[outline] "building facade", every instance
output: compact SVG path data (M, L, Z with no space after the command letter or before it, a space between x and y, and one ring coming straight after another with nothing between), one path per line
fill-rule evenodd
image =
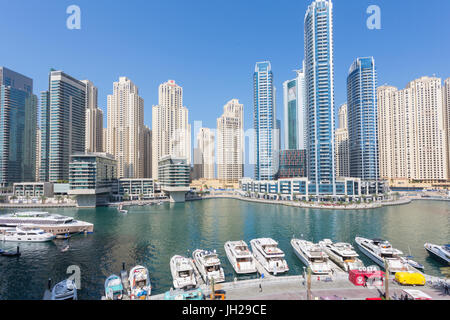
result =
M347 104L343 104L339 109L339 124L338 128L335 133L335 146L336 158L335 156L336 164L336 178L350 177L349 158L349 144L347 121Z
M284 122L285 126L284 139L284 148L288 150L306 150L306 128L305 105L306 96L305 93L305 75L303 71L296 71L297 77L294 79L284 82L283 86L284 100Z
M101 153L76 153L71 156L69 168L69 183L70 187L69 194L76 197L77 207L95 207L99 205L104 205L108 203L112 192L112 186L117 180L117 162L112 155Z
M217 175L219 180L228 183L236 183L243 177L244 171L244 123L243 112L244 108L243 104L240 104L238 99L231 99L223 108L224 111L221 117L217 119L217 151L216 155L217 159Z
M98 89L94 86L92 82L88 80L82 80L81 82L85 84L86 88L86 141L85 152L96 152L100 153L103 152L103 112L98 106Z
M357 58L350 68L347 80L348 132L349 162L350 172L350 176L360 178L363 180L375 180L379 179L378 133L377 91L377 76L374 58L372 56L367 58Z
M158 176L159 182L161 189L164 193L168 194L171 202L184 202L186 197L186 193L190 191L190 166L185 158L176 157L169 155L162 157L159 162L158 167Z
M80 81L61 71L55 71L51 70L49 77L49 91L41 93L41 116L41 141L42 145L41 150L41 181L48 181L52 182L65 181L69 181L69 169L70 155L77 152L84 152L85 148L85 130L86 88L85 84Z
M334 111L334 75L333 52L333 5L331 0L316 0L309 6L304 19L305 63L306 108L307 120L307 133L308 176L315 186L314 189L317 196L321 194L333 195L337 193L335 180Z
M450 180L450 78L449 78L444 81L444 86L443 90L444 94L444 99L443 101L445 110L445 118L446 124L447 138L448 158L447 157L448 169L448 180Z
M151 178L152 176L152 131L148 127L144 125L143 146L143 159L144 173L143 171L144 178Z
M197 153L195 157L194 165L194 169L196 172L196 179L206 178L207 179L215 179L215 134L211 129L207 128L200 128L197 137Z
M176 84L174 80L170 80L159 86L159 104L152 107L152 146L153 150L152 153L153 163L158 164L160 159L164 156L171 155L178 157L185 158L189 165L191 162L191 127L188 121L188 109L183 104L183 89ZM153 169L153 178L158 180L158 166L154 164Z
M394 87L384 86L378 88L379 135L380 171L383 179L400 179L405 178L425 182L439 182L448 180L448 148L445 115L445 109L443 101L442 82L440 78L430 77L423 77L410 82L404 90L398 90Z
M142 178L144 174L144 161L142 152L143 148L144 124L144 100L140 97L138 88L131 80L126 77L120 77L118 82L113 82L113 95L108 95L107 131L107 153L113 155L118 162L118 176L121 178Z
M36 139L37 117L37 98L33 93L33 80L23 75L8 69L4 67L0 67L0 187L12 186L13 182L30 181L35 181L36 159Z
M280 151L279 169L278 178L281 179L293 178L302 177L307 177L307 163L306 150L284 150Z
M273 180L278 172L278 168L279 136L277 132L276 106L275 101L275 90L273 82L273 75L270 62L266 61L256 63L254 75L254 119L255 141L255 179L260 180Z

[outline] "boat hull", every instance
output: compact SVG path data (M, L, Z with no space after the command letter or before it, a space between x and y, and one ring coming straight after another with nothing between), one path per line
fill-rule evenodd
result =
M450 265L450 260L447 259L439 254L439 251L435 249L434 250L426 246L425 247L425 248L430 256L442 262L446 263Z
M244 269L238 268L236 260L232 253L230 248L226 245L225 246L225 250L227 257L235 272L235 273L240 274L252 274L257 272L256 265L254 268L250 268ZM253 260L253 264L254 266L254 262Z

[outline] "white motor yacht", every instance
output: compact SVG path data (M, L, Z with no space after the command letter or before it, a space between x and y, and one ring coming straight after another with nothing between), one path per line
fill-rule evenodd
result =
M355 240L360 250L367 256L380 266L386 269L385 262L386 260L389 272L394 274L397 272L417 272L418 270L412 267L405 258L400 256L404 253L397 249L393 248L391 244L387 240L375 239L371 240L366 238L356 237Z
M173 279L173 285L175 289L179 289L191 287L196 287L197 283L193 264L191 259L182 256L176 255L171 258L170 262L170 266L171 272Z
M221 267L221 263L219 258L215 251L213 252L205 250L198 249L193 252L193 256L194 262L201 276L206 283L210 283L210 279L214 279L214 282L216 283L225 282L225 277L223 268Z
M224 247L228 258L236 273L243 274L256 273L257 271L255 263L255 259L250 251L246 242L241 240L242 241L232 241L226 242Z
M327 254L332 261L345 271L347 272L351 270L358 270L365 267L363 263L358 257L360 257L351 244L347 243L339 242L334 243L328 239L324 239L323 241L319 242L319 244Z
M424 246L425 248L431 256L436 257L445 262L450 265L450 244L441 246L429 243L426 243Z
M258 239L254 239L250 241L251 246L253 254L258 262L270 273L276 274L288 272L289 270L288 264L284 258L285 256L284 252L278 247L278 242L270 238L260 238Z
M68 279L59 283L54 286L51 292L51 300L77 300L77 289L74 281L70 279Z
M46 232L41 229L33 228L25 228L17 227L14 229L6 230L0 237L1 241L22 242L46 242L55 239L55 236L51 233Z
M296 239L292 239L291 244L297 257L308 267L310 268L312 273L317 275L324 274L329 274L332 272L331 265L329 261L329 256L325 252L320 245L311 242L306 240Z

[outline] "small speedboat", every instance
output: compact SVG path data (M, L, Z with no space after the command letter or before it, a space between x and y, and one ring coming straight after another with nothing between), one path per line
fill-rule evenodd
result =
M450 264L450 245L445 245L441 246L436 244L426 243L424 246L430 256L437 258L442 261L448 264Z
M136 266L130 270L129 276L130 294L130 300L149 300L151 292L151 286L149 273L146 267L140 266Z
M124 295L124 290L121 279L116 275L112 275L106 279L105 284L105 294L106 300L122 300L122 299Z
M412 256L409 256L405 257L405 259L409 265L417 269L424 270L425 266L421 264L413 260L412 261L413 257Z
M67 246L62 249L61 252L63 252L63 253L68 251L70 248L68 244Z
M51 295L51 300L77 300L77 290L76 285L74 281L70 279L67 279L55 285L52 290Z

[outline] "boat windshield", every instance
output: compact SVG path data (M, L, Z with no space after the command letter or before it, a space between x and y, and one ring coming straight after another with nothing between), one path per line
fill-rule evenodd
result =
M145 287L146 285L146 281L144 280L139 280L141 281L137 281L136 284L136 288L140 288L141 289Z
M188 271L180 271L179 274L180 277L185 278L190 276L190 272Z
M219 271L220 269L219 265L214 265L216 266L210 266L206 267L206 271L209 272Z
M253 260L250 258L238 258L235 260L239 263L251 262Z

